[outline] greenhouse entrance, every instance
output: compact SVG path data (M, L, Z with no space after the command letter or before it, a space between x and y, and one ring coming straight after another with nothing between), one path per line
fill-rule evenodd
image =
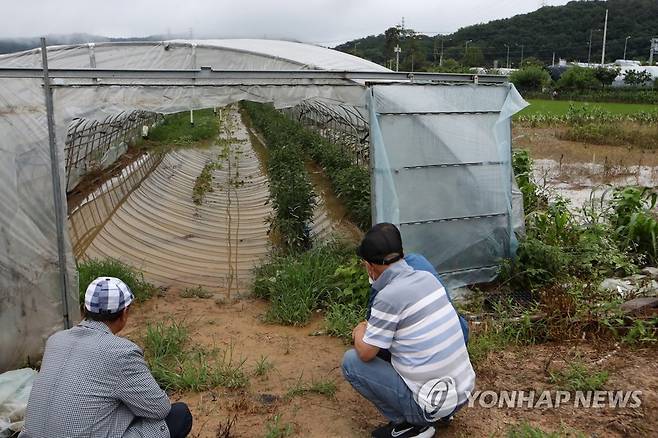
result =
M303 112L306 118L323 125L327 136L351 135L365 145L358 159L372 171L372 221L399 223L409 251L423 252L453 284L473 283L493 278L497 264L514 249L515 214L512 199L510 117L525 105L515 89L498 76L395 73L360 58L318 47L279 41L241 40L216 40L64 46L0 56L0 146L4 152L0 167L0 197L6 207L0 215L1 264L0 280L2 333L0 370L39 354L43 338L78 318L76 255L115 255L115 244L144 261L158 260L178 277L194 280L223 261L239 270L240 261L228 263L235 253L218 251L205 260L195 259L209 230L195 228L195 218L177 208L180 191L189 191L209 159L197 151L174 151L163 156L152 154L131 158L108 133L151 125L159 115L205 108L222 108L239 101L271 102L294 118ZM263 252L261 236L267 227L257 221L267 218L265 179L247 129L239 127L234 136L249 145L232 161L242 177L251 177L256 184L237 187L229 171L225 176L226 187L240 193L241 214L253 221L239 232L201 207L198 213L219 232L254 243L242 256ZM97 200L93 192L81 191L67 208L66 196L94 170L110 168L118 160L127 160L121 173L103 181L104 194ZM208 197L233 217L235 197L214 198ZM185 241L188 249L181 253L158 251L177 239ZM239 125L236 108L225 113ZM155 269L153 277L170 275ZM127 174L124 185L112 186ZM89 135L76 137L76 129Z

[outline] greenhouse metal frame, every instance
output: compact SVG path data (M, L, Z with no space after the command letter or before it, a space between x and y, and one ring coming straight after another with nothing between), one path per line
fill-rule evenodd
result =
M407 251L422 251L455 286L493 279L497 261L514 253L514 231L522 226L511 168L511 116L527 105L503 76L393 72L368 61L328 49L291 42L260 40L212 40L135 43L110 43L47 47L0 57L0 148L5 152L0 160L0 200L4 207L0 219L0 371L39 357L45 338L58 329L69 327L78 316L77 281L70 238L66 226L66 192L70 185L71 149L63 153L72 120L85 119L89 127L103 120L111 122L134 112L165 113L220 106L243 99L273 103L278 108L295 108L296 114L313 112L319 121L337 120L341 127L350 127L360 142L368 140L372 185L373 222L390 221L400 226Z

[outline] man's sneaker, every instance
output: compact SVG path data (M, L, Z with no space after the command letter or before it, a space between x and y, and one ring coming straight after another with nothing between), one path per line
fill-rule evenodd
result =
M406 423L397 424L391 423L374 430L371 436L375 438L430 438L434 436L435 432L435 428L432 426L417 426L404 422Z

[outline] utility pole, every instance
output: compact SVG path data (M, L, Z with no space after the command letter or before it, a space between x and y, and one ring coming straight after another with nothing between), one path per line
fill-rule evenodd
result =
M473 40L469 40L467 41L466 41L465 45L465 49L464 56L468 55L467 54L469 42L470 44L472 41Z
M651 44L649 60L649 65L653 66L654 64L653 62L655 53L658 53L658 38L653 38L650 40Z
M627 36L625 39L625 40L624 50L623 59L626 60L627 46L628 39L632 38L630 37L632 36Z
M602 66L605 62L605 53L606 45L607 33L608 13L608 9L606 9L605 21L604 24L603 45L601 61Z
M510 67L509 59L510 47L508 44L504 44L507 49L506 62L506 68L509 69Z
M519 67L523 67L523 44L521 44L521 65L520 63Z
M590 29L590 33L588 47L588 58L587 62L589 68L590 66L591 57L591 53L592 39L593 29Z
M401 50L401 49L398 44L394 49L396 56L396 72L399 71L399 57Z
M553 52L552 59L552 66L555 66L555 52Z
M442 36L441 41L441 46L439 62L439 66L441 66L443 65L444 47L444 41Z

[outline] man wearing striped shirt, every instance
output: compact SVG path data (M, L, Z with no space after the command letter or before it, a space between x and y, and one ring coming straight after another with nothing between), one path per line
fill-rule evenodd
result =
M365 236L357 250L377 291L370 317L353 329L354 349L347 351L342 362L343 373L352 386L375 406L389 420L388 424L373 431L372 437L411 438L428 438L435 435L434 423L449 416L467 401L468 393L474 388L475 374L470 362L458 316L441 284L431 273L413 270L405 261L399 230L393 224L383 223L374 226ZM391 359L390 363L376 356L380 349L390 349Z

